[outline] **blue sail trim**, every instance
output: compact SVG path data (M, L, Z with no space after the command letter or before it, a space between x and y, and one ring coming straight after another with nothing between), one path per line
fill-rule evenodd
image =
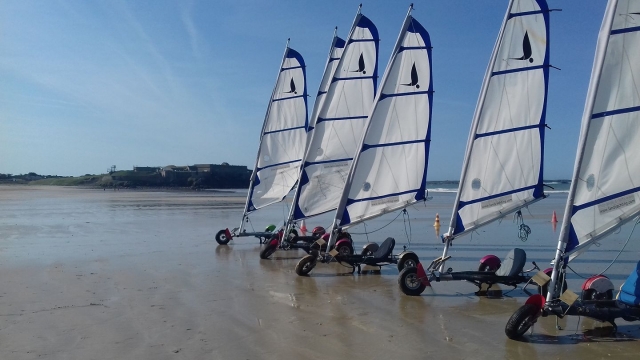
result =
M478 139L484 137L499 135L507 133L529 130L546 126L543 124L533 124L535 125L531 125L514 128L505 129L491 132L483 133L476 133L474 139Z
M621 29L612 30L610 34L613 35L628 33L633 32L640 31L640 26L636 27L633 27Z
M281 129L269 131L266 131L263 133L263 137L265 135L282 132L301 129L306 129L306 126L296 126L298 127L294 127Z
M341 38L336 36L335 39L334 48L344 48L346 44L345 40Z
M369 116L354 116L350 117L346 117L330 118L322 118L318 117L316 124L323 122L330 121L337 121L352 120L365 119Z
M331 82L333 83L333 82L345 80L360 80L373 79L377 76L363 76L361 77L348 77L344 78L334 77Z
M283 165L289 164L301 161L303 159L297 159L295 160L294 160L278 163L266 166L261 168L257 168L256 170L257 172L260 171L270 168L278 166Z
M593 114L590 119L593 119L610 116L628 113L639 111L640 111L640 106L635 106L637 107L624 108L622 109L610 110L598 113Z
M532 15L543 14L543 13L549 11L547 10L538 10L536 11L532 11L517 13L510 13L508 17L508 19L511 19L517 17Z
M574 205L572 208L572 216L576 214L578 211L595 206L596 205L624 196L635 193L640 191L640 187L635 187L637 188L630 189L611 195L598 199L579 205Z
M535 189L535 188L541 186L538 184L528 186L508 191L476 199L469 201L459 201L460 207L459 205L458 211L466 206L470 205L484 201L521 192Z
M288 49L286 57L295 59L299 63L303 73L304 86L302 94L297 97L301 97L304 99L305 117L305 128L308 133L309 120L308 117L308 101L307 97L308 97L306 73L306 66L303 58L300 53L293 49L289 48ZM281 100L285 100L283 99L275 99L272 101ZM285 99L290 99L294 97L290 97Z
M281 72L289 70L298 69L303 68L303 66L293 66L291 67L281 68Z
M304 167L307 167L313 165L317 165L331 163L349 161L350 161L354 158L342 158L344 159L327 160L323 161L311 162L305 162Z
M305 94L293 96L281 98L271 100L273 101L271 102L277 102L285 100L294 99L299 98L306 97L306 92Z
M432 93L431 89L426 91L420 91L403 93L389 94L381 94L379 101L381 101L387 98L400 97L404 96L419 95L423 95Z
M398 142L391 143L377 144L374 145L364 144L361 150L361 153L372 148L387 147L406 145L409 144L422 143L430 140L422 139L417 139L419 140L414 140Z
M352 205L352 204L360 202L369 201L373 201L383 199L388 197L397 196L414 193L415 192L419 191L421 189L411 189L413 190L409 190L401 192L387 194L379 196L372 197L359 199L347 199L346 206Z
M398 52L396 53L404 52L402 51L419 50L425 50L430 48L426 46L407 46L409 47L400 46Z
M546 64L542 64L542 65L512 69L504 70L500 71L492 72L491 76L497 76L507 74L520 72L527 71L531 71L541 69L548 67L548 65Z
M341 59L339 58L335 58L331 57L333 58L329 58L329 62L331 62L336 61Z
M327 91L318 91L317 96L323 95L327 93Z
M379 39L350 39L348 42L348 44L360 42L379 42Z

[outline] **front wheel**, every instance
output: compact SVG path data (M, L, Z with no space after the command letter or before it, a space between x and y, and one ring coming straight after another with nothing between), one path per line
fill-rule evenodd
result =
M268 244L267 246L263 248L263 249L260 253L260 258L263 259L268 259L277 249L278 245L276 244Z
M295 269L296 274L300 276L306 276L316 265L316 257L312 255L307 255L301 259L296 266Z
M352 255L353 253L353 248L350 243L346 242L337 246L336 249L340 255L347 256Z
M231 239L226 237L226 229L222 229L224 230L221 230L216 234L215 239L219 245L226 245Z
M418 296L426 289L426 285L423 284L417 273L418 269L415 267L407 267L402 270L399 275L398 279L398 283L401 290L404 294L412 296Z
M505 333L509 339L517 339L523 336L526 332L537 320L538 314L540 310L535 304L525 304L518 309L509 319L505 327Z

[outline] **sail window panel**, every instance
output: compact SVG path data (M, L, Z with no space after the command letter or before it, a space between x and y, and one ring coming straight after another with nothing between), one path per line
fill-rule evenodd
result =
M317 124L314 130L315 133L306 158L306 162L317 162L347 158L351 159L355 153L362 137L366 123L366 118L357 119L328 121Z
M424 49L416 49L414 50L406 50L398 53L391 69L388 71L387 80L381 93L385 95L394 94L402 94L414 92L429 91L430 75L430 63L427 51ZM414 37L410 32L405 38Z
M401 145L371 148L362 152L359 157L357 166L355 170L352 184L348 195L349 199L353 200L383 196L416 189L420 187L424 172L425 162L425 146L424 142Z
M619 0L616 8L616 12L614 16L612 26L612 30L616 30L636 27L640 26L640 3L636 0Z
M251 211L256 210L280 201L288 194L297 181L299 172L300 161L292 163L285 164L268 168L258 171L256 175L259 182L253 189L251 201L253 207Z
M268 120L265 129L265 133L299 127L304 127L306 120L306 112L305 99L301 97L301 98L273 102L269 111Z
M298 206L307 218L309 217L333 210L336 208L341 196L351 165L351 160L341 161L305 166L305 174L309 180L307 184L302 184L298 201Z
M362 27L369 24L370 20L362 15L358 24L354 29L352 34L351 39L358 40L374 40L374 37L369 27Z
M463 203L507 192L532 186L538 184L541 164L541 140L538 128L478 138L474 141L473 148L468 164L467 173L463 184L460 189L461 193L460 199ZM522 199L520 193L513 194L513 199Z
M635 188L640 187L640 157L637 150L640 145L640 113L635 112L615 115L591 120L584 153L574 201L575 207Z
M539 124L543 113L545 89L544 69L537 69L531 71L517 72L494 76L490 80L478 125L477 133L481 134Z
M364 142L365 146L371 144L384 144L425 139L427 133L428 123L428 117L430 112L429 105L429 94L420 94L416 95L392 97L379 101L371 118L371 122Z
M540 7L535 0L515 0L511 9L510 8L510 13L513 14L528 12L535 11L540 11Z
M271 133L263 135L257 167L262 168L290 162L297 160L301 160L304 154L307 136L304 128L294 130Z
M513 17L508 20L504 30L502 42L498 51L493 70L495 72L539 66L545 64L546 51L547 47L546 28L544 16L541 12L537 14Z
M640 106L640 66L636 66L640 59L640 31L627 33L612 35L610 37L603 65L602 72L594 106L593 114L596 114L608 111L624 109ZM640 22L640 15L637 16Z

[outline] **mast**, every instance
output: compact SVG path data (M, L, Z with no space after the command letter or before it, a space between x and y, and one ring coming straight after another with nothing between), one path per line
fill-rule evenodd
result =
M582 161L585 153L588 133L602 71L614 17L617 6L618 0L609 0L598 38L595 57L584 110L582 120L579 143L574 166L574 170L564 214L554 261L554 265L546 301L550 302L559 295L557 287L559 274L561 267L566 266L566 260L564 257L565 250L571 227L571 222L573 206L578 185L581 166Z

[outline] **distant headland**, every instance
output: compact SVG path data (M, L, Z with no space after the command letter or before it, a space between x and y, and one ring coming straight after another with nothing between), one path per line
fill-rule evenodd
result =
M216 188L220 189L229 188L248 188L252 171L245 166L233 165L224 162L220 164L200 164L179 166L171 165L162 167L134 166L132 170L117 170L115 166L111 166L105 174L86 174L82 176L70 176L42 175L32 172L20 175L0 174L0 184L56 185L61 186L84 186L102 188L188 188L195 189Z

